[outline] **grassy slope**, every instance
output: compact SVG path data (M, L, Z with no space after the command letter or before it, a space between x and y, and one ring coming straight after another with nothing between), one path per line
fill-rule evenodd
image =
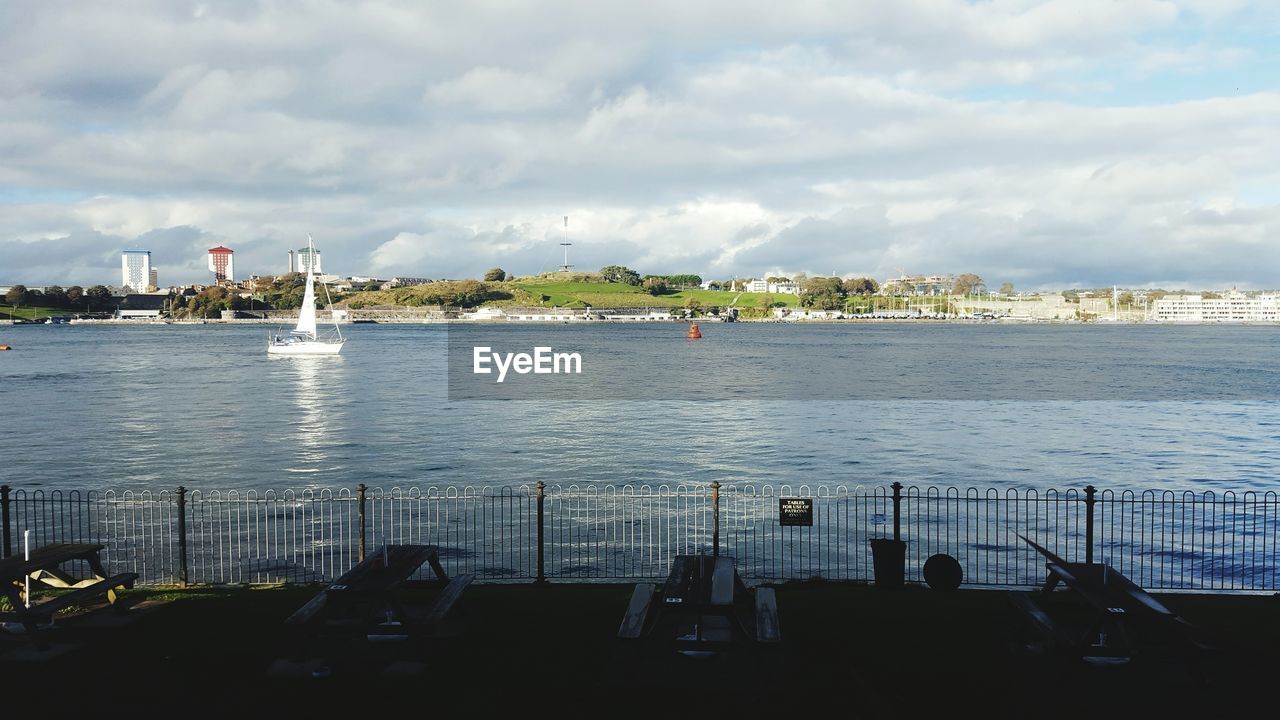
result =
M12 306L4 305L0 307L0 319L33 319L54 316L73 316L77 311L68 309L36 306L22 306L16 309Z
M765 294L720 292L698 289L681 290L658 296L651 295L639 287L618 283L567 281L562 282L537 280L494 283L486 283L491 289L509 294L510 298L487 301L485 305L510 305L558 307L632 308L646 307L683 307L690 298L696 299L703 307L736 305L740 307L758 308ZM367 307L375 305L412 305L435 304L414 301L427 293L442 290L442 283L380 291L358 292L346 297L345 301ZM795 306L799 298L789 295L769 295L770 301Z
M461 284L456 282L438 282L425 285L405 287L382 291L368 291L352 293L343 297L339 302L348 303L355 307L368 307L382 305L420 306L438 304L434 302L419 300L430 294L438 293ZM505 293L511 297L488 301L484 305L537 305L536 296L531 297L525 290L510 283L485 283L486 286L495 291Z

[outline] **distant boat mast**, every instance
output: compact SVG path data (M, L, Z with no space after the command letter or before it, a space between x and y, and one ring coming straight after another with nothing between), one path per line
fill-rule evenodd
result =
M560 245L564 247L564 262L560 269L561 272L568 272L574 267L568 263L568 248L573 244L567 241L568 216L564 216L564 229L562 239Z

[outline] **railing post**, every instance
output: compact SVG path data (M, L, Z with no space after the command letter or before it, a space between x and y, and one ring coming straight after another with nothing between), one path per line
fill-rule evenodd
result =
M720 553L720 484L717 480L712 482L711 487L711 494L713 509L713 557L718 557Z
M538 481L536 485L537 519L537 583L545 583L544 531L545 527L544 520L545 490L546 484L542 481Z
M358 506L358 523L359 527L358 546L358 561L364 561L366 553L366 500L367 486L362 483L356 487Z
M189 582L188 547L186 513L186 490L185 486L179 486L177 490L178 536L180 571L180 584L185 587Z
M900 518L901 514L900 510L902 497L901 492L903 488L901 482L895 481L891 486L893 493L893 538L896 542L901 540L900 523Z
M1085 488L1086 522L1086 564L1092 564L1094 556L1094 514L1096 499L1096 489L1091 484Z
M2 557L6 558L11 556L10 503L10 496L11 488L7 485L0 485L0 526L2 526L3 535L2 544Z

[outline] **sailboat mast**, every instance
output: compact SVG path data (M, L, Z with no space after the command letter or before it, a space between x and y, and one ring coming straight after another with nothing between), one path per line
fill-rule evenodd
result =
M327 283L321 283L326 296L326 305L329 310L331 319L339 341L344 340L335 317L331 296L328 290ZM315 252L312 235L308 232L308 248L309 252L308 277L308 284L311 285L312 281L312 272L314 265Z

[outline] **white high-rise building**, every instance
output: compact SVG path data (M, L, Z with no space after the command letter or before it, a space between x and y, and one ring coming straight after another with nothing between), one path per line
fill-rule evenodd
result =
M323 273L321 265L321 254L318 249L313 251L308 248L299 248L296 254L296 266L293 270L300 273L306 273L310 263L313 274L314 273L318 275Z
M151 279L151 264L150 251L138 250L124 250L122 254L122 278L121 285L127 291L138 293L147 293Z

